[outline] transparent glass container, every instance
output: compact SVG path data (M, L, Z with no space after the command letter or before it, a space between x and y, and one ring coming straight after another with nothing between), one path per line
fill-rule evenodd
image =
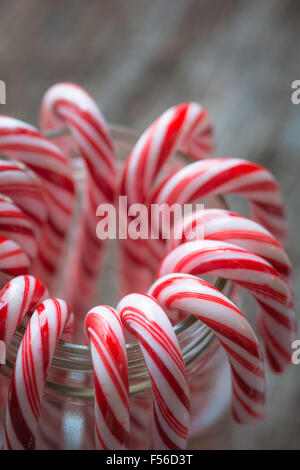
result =
M37 441L37 449L94 449L94 425L93 412L94 400L93 377L90 348L86 346L59 342L50 369L42 402ZM189 376L191 395L191 420L189 446L196 448L211 448L222 447L222 435L224 439L231 422L227 413L231 399L230 371L224 352L211 330L197 319L191 316L174 327L182 352ZM130 449L146 449L151 446L152 404L152 394L150 380L141 351L137 343L127 344L129 372L131 416L130 429L131 440ZM0 409L1 431L3 434L5 408L10 378L18 349L25 330L26 319L18 329L7 352L6 364L0 367ZM110 127L120 167L137 139L137 133L112 124ZM69 135L64 129L49 136L55 140L59 139L73 158L75 176L79 189L84 181L84 171L82 161L76 157L76 150ZM229 296L234 295L231 283L222 279L216 279L214 285ZM215 197L208 205L224 207L224 200ZM177 155L172 166L183 165L184 156ZM110 303L100 296L97 304ZM110 296L114 298L114 286L109 286ZM110 258L108 269L113 270ZM115 300L111 306L117 305ZM222 426L217 426L222 420Z

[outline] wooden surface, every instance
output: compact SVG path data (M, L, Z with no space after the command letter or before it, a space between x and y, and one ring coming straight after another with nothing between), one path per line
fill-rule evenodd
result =
M217 155L249 158L265 166L275 174L281 184L287 207L291 232L289 252L294 264L296 277L296 296L300 273L299 233L300 173L300 106L291 105L291 81L300 78L300 50L299 46L300 2L296 0L236 1L164 0L110 1L98 0L80 1L46 0L0 0L0 78L7 83L7 104L0 106L0 114L10 114L36 124L39 104L43 92L54 82L68 80L80 83L94 96L109 121L122 123L141 130L167 107L181 101L194 100L201 102L210 112L216 125L217 135ZM243 428L235 425L227 446L233 448L300 448L300 366L293 366L284 377L269 377L268 398L268 417L264 423L255 427Z

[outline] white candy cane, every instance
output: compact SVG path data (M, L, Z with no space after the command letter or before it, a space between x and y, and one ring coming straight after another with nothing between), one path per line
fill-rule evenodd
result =
M151 287L148 293L157 299L160 304L172 318L172 310L180 310L186 315L193 315L211 328L218 338L226 353L231 366L231 373L233 389L233 413L238 422L249 424L263 419L265 414L265 383L263 358L257 338L248 322L237 307L219 291L203 280L196 277L184 274L171 274L159 278Z
M171 273L184 273L198 275L203 275L207 274L231 280L248 290L256 299L262 309L263 314L261 319L268 358L272 369L277 372L282 372L291 362L291 345L295 337L296 322L294 309L290 291L286 283L272 266L262 258L248 251L229 243L209 240L204 240L186 243L174 249L164 258L158 272L158 277Z
M277 238L281 241L285 241L287 232L282 197L278 184L272 174L264 168L247 160L237 159L221 159L211 159L193 163L174 173L171 177L167 178L154 190L152 195L149 199L149 204L167 203L170 207L175 203L184 204L207 196L225 194L239 194L248 200L253 218L267 229Z
M29 275L23 275L11 279L0 292L0 340L4 341L8 347L17 328L27 314L38 306L46 298L48 293L46 288L42 282L33 276Z
M128 449L129 441L129 391L128 370L126 352L126 345L122 325L118 313L110 307L106 306L95 307L89 311L85 319L85 329L90 339L94 376L95 398L95 440L97 449Z
M177 339L171 324L165 313L156 300L145 294L134 293L125 297L119 302L117 309L126 328L137 337L144 356L151 380L154 398L154 449L182 449L186 446L189 424L189 410L190 402L187 375Z
M15 158L24 163L36 174L42 183L44 188L48 211L47 223L45 224L41 241L38 261L35 273L45 282L50 290L60 263L66 235L69 229L72 215L75 197L71 166L68 160L55 144L44 137L33 127L20 120L0 115L0 151L11 157Z
M11 381L7 409L4 442L4 448L17 450L26 449L34 449L36 444L36 436L41 404L41 400L46 380L47 373L58 342L70 313L68 305L62 300L54 298L46 300L40 304L31 317L18 352Z
M105 121L97 105L88 93L82 88L72 83L58 83L50 88L44 96L41 107L41 126L44 131L60 128L65 126L69 128L74 139L85 162L87 173L87 181L85 195L84 206L79 223L79 233L74 250L74 259L70 269L69 277L72 276L72 282L67 281L67 299L75 310L75 313L85 312L90 306L98 286L98 278L103 262L105 243L97 238L96 227L100 219L96 215L97 206L104 203L114 203L117 189L117 176L115 158L112 140Z

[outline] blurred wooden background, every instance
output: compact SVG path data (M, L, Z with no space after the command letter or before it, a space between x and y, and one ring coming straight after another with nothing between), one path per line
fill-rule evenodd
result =
M300 105L296 106L291 103L291 82L300 78L300 56L299 39L300 2L296 0L239 1L193 0L129 0L123 1L85 0L0 0L0 79L7 83L7 104L0 106L2 114L9 114L36 124L40 99L45 90L54 82L65 80L79 82L94 96L109 121L122 123L141 130L167 107L181 101L195 100L201 102L211 113L217 129L217 155L243 157L259 162L273 172L281 184L287 207L291 232L289 251L295 267L297 291L300 263L299 239L300 163ZM268 448L277 449L300 448L300 366L293 366L284 377L269 377L268 416L265 422L255 427L242 428L235 425L226 448Z

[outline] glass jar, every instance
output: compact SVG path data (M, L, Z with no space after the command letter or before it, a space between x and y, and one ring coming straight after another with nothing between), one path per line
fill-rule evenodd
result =
M87 346L59 342L50 369L42 402L37 441L37 449L94 449L94 427L93 412L94 402L93 375L90 350ZM218 446L220 446L219 433L217 424L227 413L231 398L230 371L223 349L210 329L194 317L189 317L174 327L188 372L191 392L191 410L190 443L194 448L215 447L214 436L218 439ZM130 430L131 440L130 449L147 449L150 445L152 418L152 391L149 377L141 351L137 343L127 344L130 390L130 411L131 415ZM0 389L1 429L3 433L4 414L10 378L18 349L25 330L25 320L17 331L7 352L6 365L1 365ZM138 135L132 131L116 126L110 126L120 166L134 144ZM64 130L52 133L51 137L62 141L69 154L74 156L74 147L70 138ZM80 159L73 158L75 175L80 191L84 178L83 164ZM233 293L232 284L222 279L217 279L214 285L229 296ZM212 206L224 207L224 202L219 198L214 198ZM117 302L99 297L99 304L110 303L114 306ZM231 420L226 420L226 426L222 423L223 436ZM181 155L172 165L182 165ZM213 434L212 429L217 430Z

